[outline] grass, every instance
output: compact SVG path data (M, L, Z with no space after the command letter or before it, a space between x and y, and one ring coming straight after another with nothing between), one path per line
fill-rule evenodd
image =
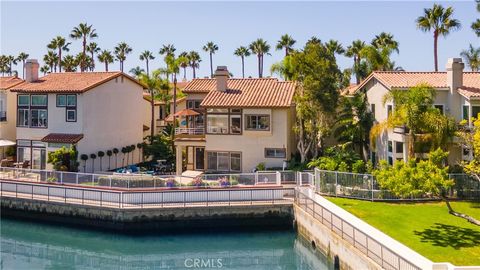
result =
M472 224L464 219L450 215L444 202L422 203L395 203L373 202L340 198L328 198L329 200L370 224L431 260L435 262L449 262L456 265L480 265L480 227ZM480 219L480 202L451 202L452 207L455 211L470 215L476 219Z

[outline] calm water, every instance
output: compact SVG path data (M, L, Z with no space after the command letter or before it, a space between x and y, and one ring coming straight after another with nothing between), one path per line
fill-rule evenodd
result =
M232 233L223 232L218 234L199 231L194 234L169 236L161 235L127 235L108 233L90 230L85 230L7 219L1 219L1 269L167 269L300 269L304 270L323 269L333 269L323 256L313 252L304 241L297 239L295 233L286 231L274 232Z

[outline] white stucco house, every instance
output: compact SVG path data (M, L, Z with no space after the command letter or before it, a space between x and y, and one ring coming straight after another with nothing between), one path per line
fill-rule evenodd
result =
M181 174L185 170L193 170L209 172L252 172L259 163L264 163L267 168L281 168L286 160L290 160L295 150L295 136L292 129L295 119L295 109L293 99L295 88L294 82L280 81L275 78L247 78L243 79L229 78L228 68L220 66L216 70L214 79L194 79L186 85L183 91L187 96L185 102L186 108L177 112L180 125L175 131L175 138L177 174Z
M16 138L16 94L9 89L23 82L23 80L17 77L13 76L7 77L0 77L0 141L8 142L7 141L15 142ZM4 159L5 153L5 146L0 151L0 160ZM1 149L2 147L0 144Z
M52 73L40 78L38 76L38 62L34 60L27 60L26 67L26 81L9 89L16 94L16 126L17 160L20 162L28 160L32 169L51 169L51 165L47 163L47 153L63 146L68 147L75 144L80 155L85 154L89 155L115 148L120 149L126 146L135 145L143 141L143 119L145 114L143 94L144 86L131 77L121 72L74 72ZM111 169L122 166L122 154L118 154L116 161L113 156L109 166L107 156L103 158L103 170ZM100 171L99 157L94 164L89 160L86 165L86 172ZM138 162L139 155L136 149L129 163ZM83 161L81 167L83 172Z
M407 89L422 83L426 83L436 90L434 106L444 113L451 116L458 122L464 119L471 123L471 118L476 117L480 112L480 72L468 72L464 71L464 64L460 58L452 58L447 61L446 68L446 72L402 72L398 71L378 72L374 72L369 76L358 86L349 88L350 94L354 94L357 91L365 91L371 109L377 122L381 122L387 119L388 115L393 109L396 104L388 103L383 104L383 98L385 94L394 89ZM406 161L408 159L407 146L408 137L405 133L405 129L400 127L389 130L379 137L376 144L376 149L372 149L371 155L373 160L381 159L386 160L391 164L398 160ZM449 163L454 164L462 160L467 160L471 157L472 153L459 143L452 143L449 147Z

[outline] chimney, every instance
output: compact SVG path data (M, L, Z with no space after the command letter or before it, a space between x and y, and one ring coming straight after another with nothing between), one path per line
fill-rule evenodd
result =
M25 70L25 79L28 83L29 82L37 81L38 79L39 65L37 60L35 59L28 59L27 61L26 59Z
M215 72L214 76L216 80L216 85L217 91L222 91L222 92L226 91L227 87L227 82L229 75L229 74L228 70L226 66L218 66Z
M464 63L463 63L461 58L449 58L446 65L447 77L447 86L451 88L450 89L451 93L455 93L456 89L457 89L462 86L463 86L463 75Z

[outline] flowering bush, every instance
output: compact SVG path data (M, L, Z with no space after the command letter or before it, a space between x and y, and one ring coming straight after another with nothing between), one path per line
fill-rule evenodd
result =
M177 186L177 182L172 178L171 178L167 180L166 185L168 187L175 187Z
M218 179L218 182L221 187L225 187L230 186L231 183L230 182L228 178L226 177L222 177Z
M203 182L201 178L195 178L195 179L191 181L191 182L187 185L192 186L198 187L205 186L205 182Z

